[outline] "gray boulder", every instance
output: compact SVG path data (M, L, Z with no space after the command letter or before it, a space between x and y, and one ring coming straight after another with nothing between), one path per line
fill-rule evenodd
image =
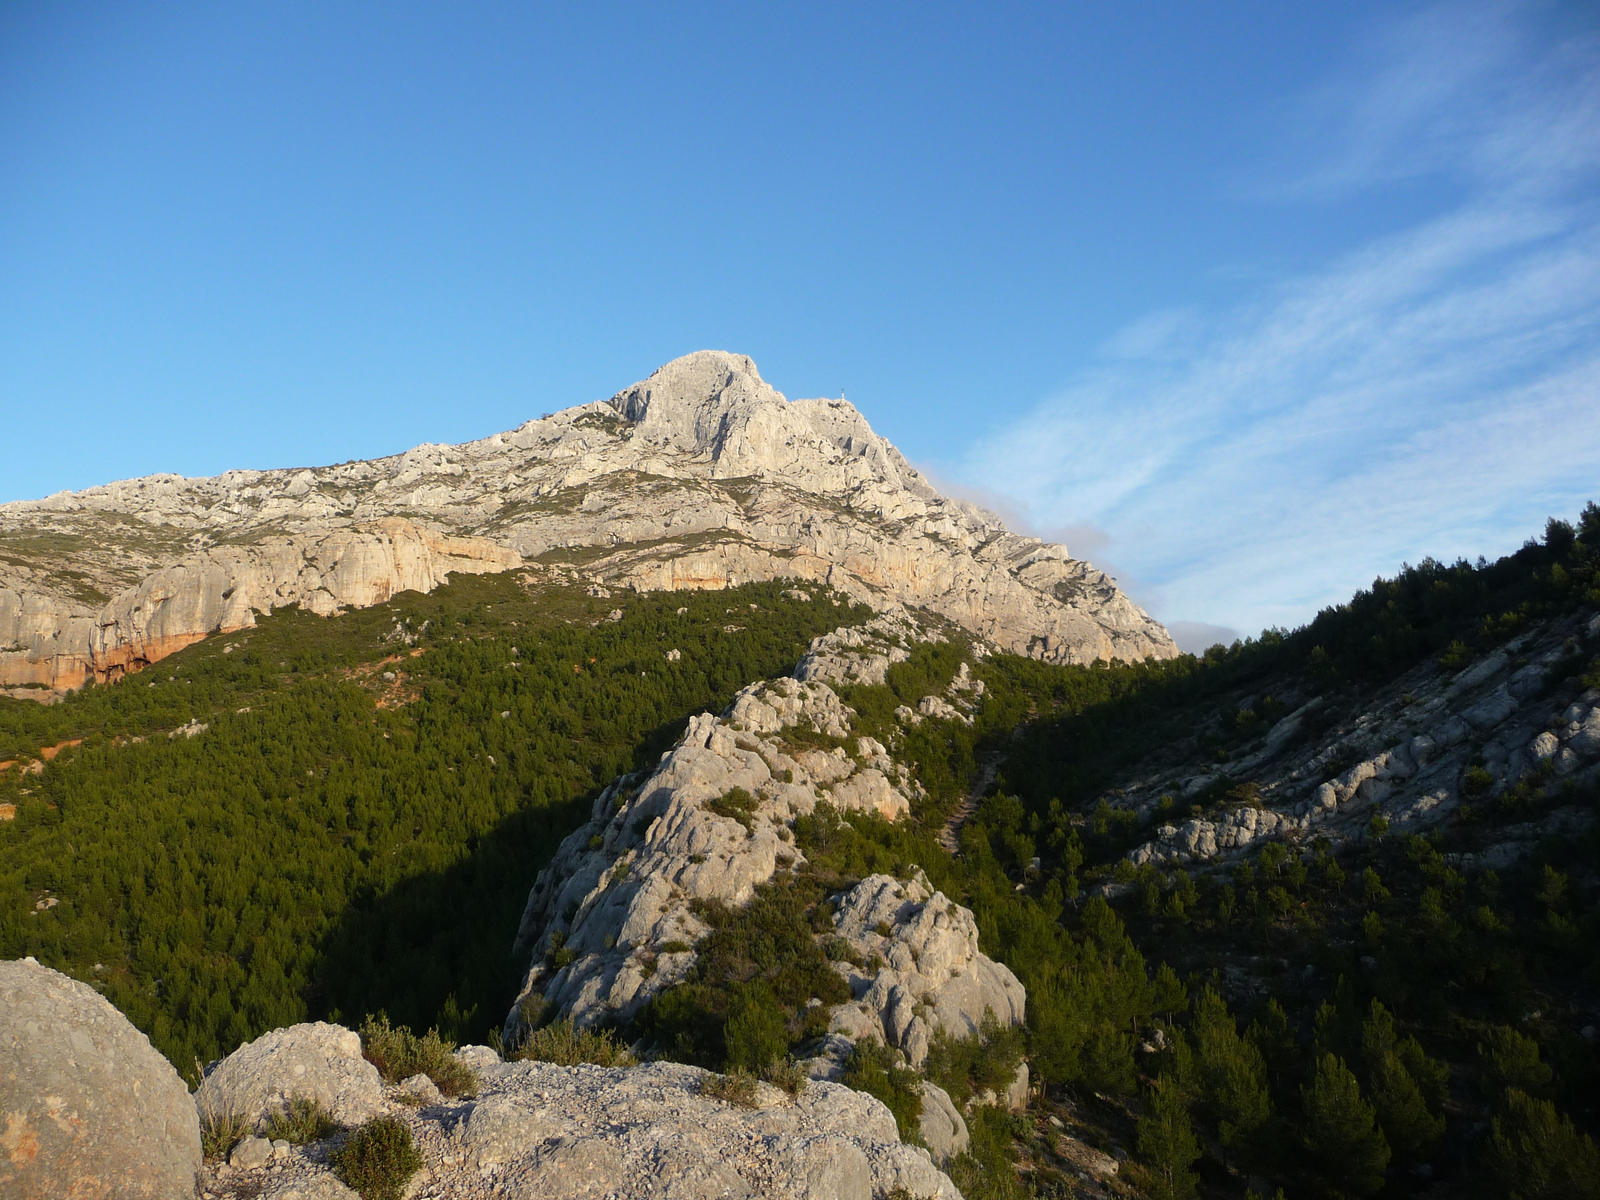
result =
M376 1068L362 1057L359 1035L339 1026L317 1021L272 1031L236 1050L209 1070L194 1100L200 1114L230 1112L240 1114L257 1130L270 1115L284 1110L291 1099L301 1097L317 1101L343 1124L358 1124L378 1114L383 1104L382 1081Z
M187 1089L173 1067L125 1017L91 988L29 959L0 963L0 1152L0 1194L10 1200L112 1200L165 1200L192 1197L202 1158L198 1122Z
M950 1096L943 1089L928 1081L923 1081L920 1085L923 1101L922 1110L919 1120L919 1134L936 1163L944 1163L967 1150L970 1145L970 1135L963 1117Z

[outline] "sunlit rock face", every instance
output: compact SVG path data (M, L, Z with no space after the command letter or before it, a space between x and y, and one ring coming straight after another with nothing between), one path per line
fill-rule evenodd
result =
M453 572L501 571L523 565L574 568L597 581L649 590L726 587L788 577L828 584L881 609L897 603L930 608L1001 647L1059 663L1172 656L1177 649L1165 630L1124 596L1109 577L1055 545L1010 533L993 514L940 494L844 400L785 400L744 356L703 350L676 360L610 399L568 409L473 443L419 446L398 456L317 468L231 471L205 480L157 475L0 507L0 687L68 688L117 678L210 634L250 625L256 614L292 603L322 615L381 602L403 589L429 590Z

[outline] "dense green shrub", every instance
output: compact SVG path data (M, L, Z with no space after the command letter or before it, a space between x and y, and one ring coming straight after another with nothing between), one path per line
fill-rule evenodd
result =
M471 1095L477 1089L477 1079L471 1069L454 1057L454 1044L441 1038L437 1030L432 1029L419 1037L404 1026L392 1027L386 1015L381 1013L366 1019L360 1031L364 1056L376 1066L385 1081L396 1082L418 1074L427 1075L445 1096Z
M946 1091L959 1107L975 1095L987 1091L1001 1096L1015 1077L1026 1051L1026 1035L1022 1028L998 1023L992 1013L986 1015L979 1033L959 1039L941 1030L933 1037L924 1070L928 1078Z
M904 1064L899 1054L880 1041L865 1040L855 1044L843 1070L841 1081L847 1086L874 1096L885 1104L894 1116L902 1140L920 1144L920 1118L923 1104L919 1075Z
M363 1200L400 1200L410 1179L423 1164L421 1155L414 1146L409 1126L395 1117L384 1116L376 1118L355 1130L331 1157L336 1174L341 1181L359 1193Z
M737 910L718 904L701 905L699 913L712 929L698 944L695 964L683 981L657 994L639 1017L638 1032L670 1055L713 1068L740 1066L758 1072L802 1041L826 1031L810 1024L820 1018L825 1024L827 1006L849 1000L849 987L830 964L816 937L825 923L823 889L810 877L781 876L761 888L749 905Z
M753 815L759 801L746 789L737 787L709 802L707 806L714 813L737 821L748 831L753 831Z
M785 1015L770 987L758 981L739 987L733 994L724 1026L726 1059L729 1066L759 1072L785 1056L789 1047L789 1039Z
M508 1054L509 1059L547 1062L565 1066L586 1063L610 1067L631 1066L637 1061L627 1047L621 1044L612 1030L578 1029L570 1016L529 1032L518 1041Z

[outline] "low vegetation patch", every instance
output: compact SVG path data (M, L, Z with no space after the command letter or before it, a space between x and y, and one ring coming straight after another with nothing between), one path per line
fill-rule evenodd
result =
M381 1013L367 1019L360 1031L364 1056L375 1065L386 1082L397 1082L418 1074L427 1075L445 1096L471 1095L476 1089L477 1079L471 1069L453 1057L454 1044L441 1038L436 1028L419 1037L405 1026L391 1026L387 1016Z
M747 831L753 831L753 816L759 801L747 789L736 787L725 794L710 801L707 807L714 813L720 816L738 821Z
M578 1029L570 1017L531 1031L510 1050L508 1058L514 1061L538 1061L568 1066L584 1063L610 1067L624 1067L633 1065L638 1061L628 1048L620 1042L612 1030Z
M251 1132L250 1124L241 1113L229 1106L202 1101L200 1105L199 1121L203 1155L208 1160L224 1159L235 1144Z
M296 1145L324 1140L343 1128L319 1101L309 1097L292 1097L283 1110L274 1113L268 1118L261 1135L272 1140L282 1139Z
M752 1073L743 1069L736 1069L726 1074L709 1074L701 1080L698 1090L699 1094L738 1107L752 1109L758 1106L758 1081Z
M803 1066L793 1057L787 1056L780 1059L772 1059L763 1072L763 1078L778 1087L792 1098L801 1094L809 1084L809 1078Z

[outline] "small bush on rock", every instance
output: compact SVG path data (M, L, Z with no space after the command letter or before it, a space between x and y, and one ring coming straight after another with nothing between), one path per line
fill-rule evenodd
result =
M282 1139L296 1145L324 1140L342 1127L316 1099L308 1097L293 1097L284 1110L272 1114L265 1123L262 1135L272 1140Z
M809 1082L809 1078L803 1066L791 1056L772 1060L763 1071L763 1078L778 1087L791 1097L797 1096L804 1091Z
M235 1144L252 1131L244 1115L227 1104L210 1099L210 1092L199 1103L199 1122L203 1155L207 1160L224 1159ZM193 1077L197 1085L204 1077L202 1065L196 1059Z
M702 1079L698 1090L701 1095L743 1108L757 1108L757 1081L754 1075L742 1069L737 1069L725 1075L709 1074Z
M531 1032L513 1048L509 1056L513 1060L541 1061L565 1066L586 1063L609 1067L633 1066L637 1060L627 1047L619 1043L611 1030L577 1029L570 1017Z
M363 1200L401 1200L406 1185L422 1164L421 1156L414 1145L409 1127L396 1117L384 1116L372 1120L355 1131L332 1157L335 1172L341 1181L358 1192Z
M200 1127L203 1156L208 1160L225 1159L232 1147L251 1132L249 1124L242 1115L231 1110L201 1114Z
M427 1075L445 1096L469 1095L476 1091L477 1081L473 1071L453 1057L454 1044L442 1039L435 1028L420 1037L404 1026L391 1026L386 1016L381 1013L367 1019L360 1031L364 1057L376 1066L385 1081L394 1083L419 1073Z
M707 807L715 814L738 821L748 832L754 830L754 814L759 802L750 792L743 788L735 787L723 795L712 800Z

